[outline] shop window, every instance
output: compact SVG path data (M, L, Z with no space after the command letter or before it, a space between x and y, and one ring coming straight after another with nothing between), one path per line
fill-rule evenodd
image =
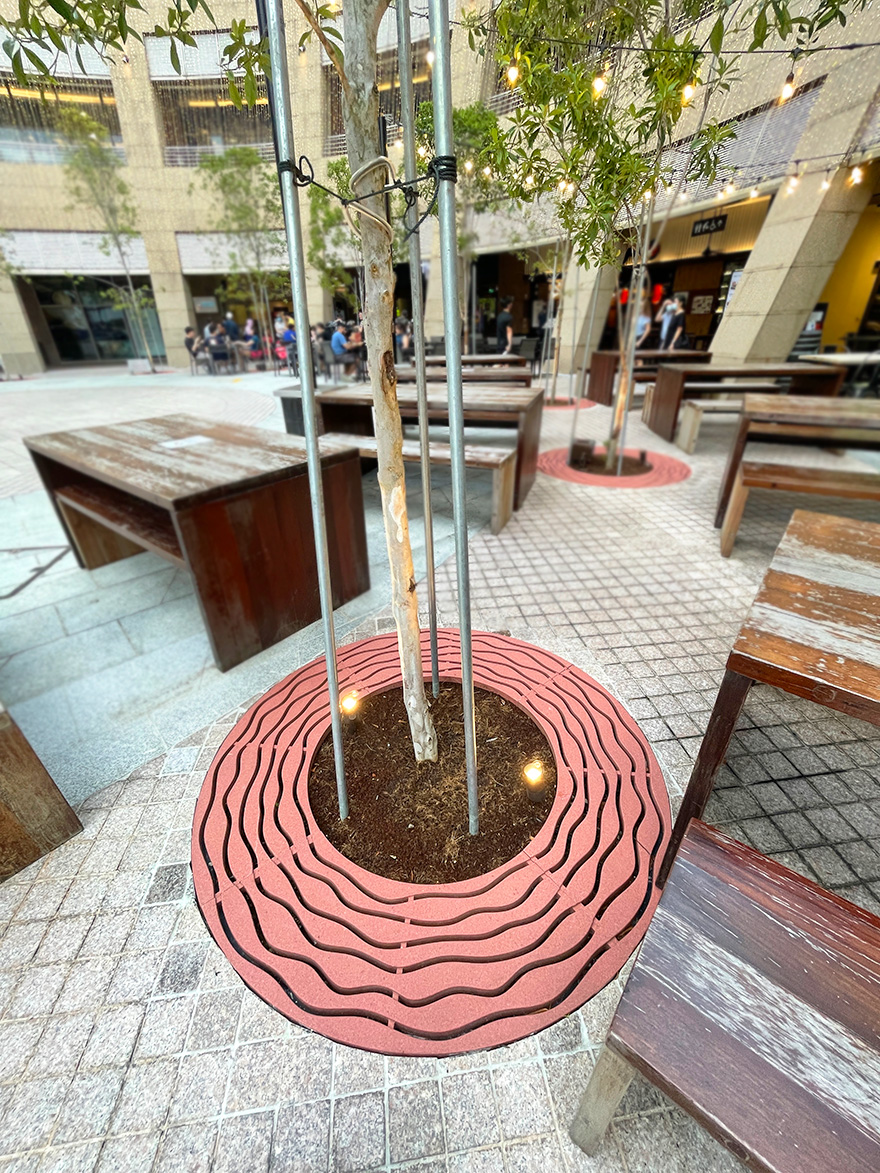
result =
M31 283L60 362L122 362L132 358L145 357L143 344L138 330L125 311L114 306L111 286L124 284L121 277L86 277L76 280L64 276L31 278ZM165 358L164 345L155 309L151 307L143 311L147 339L153 359ZM143 276L132 278L136 287L151 287L149 279Z
M22 87L11 74L0 73L0 163L39 163L62 164L65 158L66 141L60 130L60 115L65 109L78 108L108 129L113 147L122 154L122 139L116 102L109 79L79 77L61 81L50 87Z
M248 146L256 148L263 158L270 160L274 157L268 101L264 83L258 82L258 94L255 106L238 110L229 97L225 81L218 79L184 79L177 81L154 82L153 87L160 110L165 140L165 163L169 166L197 166L201 157L208 154L218 154L232 146Z

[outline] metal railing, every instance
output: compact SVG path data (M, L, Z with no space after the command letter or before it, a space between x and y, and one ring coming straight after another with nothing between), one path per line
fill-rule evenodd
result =
M166 145L164 149L164 162L167 167L194 167L198 166L202 158L222 155L229 149L235 147L248 147L257 151L260 157L267 161L272 161L274 157L274 148L271 142L256 143L195 145Z
M45 141L31 141L0 137L0 164L45 164L56 165L65 163L69 148L61 142ZM114 144L113 149L124 164L126 160L125 148L119 144Z

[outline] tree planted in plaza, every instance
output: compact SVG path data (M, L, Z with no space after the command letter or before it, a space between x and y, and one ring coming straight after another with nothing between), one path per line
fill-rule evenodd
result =
M154 370L143 312L155 304L150 289L133 283L130 251L137 234L136 209L128 183L121 177L122 160L110 141L109 130L82 111L72 108L63 110L59 117L59 126L67 141L64 166L67 189L75 203L95 213L103 226L100 249L122 267L125 283L124 287L108 281L104 295L114 308L123 312L134 325L150 369Z
M692 181L715 182L721 146L736 131L708 113L713 96L738 84L741 55L768 44L790 50L794 60L814 48L823 29L846 23L846 12L863 9L866 0L808 0L802 5L779 0L706 4L701 0L660 3L655 0L631 0L624 4L602 0L501 0L464 13L473 48L494 56L520 102L482 157L495 171L511 197L525 202L552 201L563 232L571 241L580 265L618 265L631 250L633 269L625 336L621 341L621 369L607 450L609 468L616 460L630 392L638 307L648 254L659 239L679 190ZM656 199L668 189L671 196L662 222L655 223ZM686 116L685 128L675 146L677 127Z
M262 321L263 333L271 335L272 324L271 303L272 298L289 296L289 279L286 273L286 245L279 188L276 173L253 146L232 146L220 153L202 156L198 170L204 190L215 198L219 211L214 228L224 234L226 246L223 259L229 270L227 293L248 295L256 317Z

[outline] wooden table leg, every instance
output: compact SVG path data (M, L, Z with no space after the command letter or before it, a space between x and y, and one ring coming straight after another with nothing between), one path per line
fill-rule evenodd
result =
M569 1134L573 1142L589 1155L595 1154L600 1145L609 1124L635 1073L635 1069L615 1052L610 1049L606 1042L601 1051L587 1087L582 1097L575 1116L569 1128Z
M520 413L517 437L517 453L514 510L520 509L536 477L543 406L541 399L536 399L528 411Z
M649 409L644 421L650 430L671 442L675 433L679 409L683 396L684 376L682 372L672 371L659 367Z
M730 496L736 479L748 438L750 419L744 414L741 418L738 430L722 479L714 524L715 528L720 528L723 524Z
M717 771L724 760L735 728L753 680L727 668L725 673L693 771L675 823L665 857L658 873L657 886L663 886L690 819L701 817L711 793Z

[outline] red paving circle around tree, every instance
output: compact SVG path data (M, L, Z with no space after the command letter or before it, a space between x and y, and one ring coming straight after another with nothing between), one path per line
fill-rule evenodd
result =
M556 403L550 402L545 402L544 407L544 411L559 410L573 410L576 405L572 402L560 402ZM597 406L596 402L588 399L582 399L580 402L580 410L582 411Z
M569 448L547 450L539 455L538 470L549 476L572 483L614 489L634 489L660 487L680 482L688 478L692 471L689 465L675 458L653 451L648 452L648 461L652 466L651 471L644 474L616 477L605 476L580 471L569 466L568 461ZM626 449L625 455L638 459L639 449ZM603 451L602 446L597 446L597 455Z
M671 826L663 776L642 732L620 703L581 670L545 650L502 635L474 633L475 684L494 690L525 710L546 734L558 763L557 795L547 821L525 850L487 875L449 885L419 885L390 880L355 866L331 846L316 825L308 801L307 780L310 763L331 721L323 657L296 671L265 694L229 733L206 776L194 817L192 863L196 896L209 930L241 977L261 998L295 1022L345 1044L388 1054L442 1056L510 1043L551 1025L593 997L616 974L641 940L659 896L653 879ZM401 681L395 633L349 644L338 652L341 690L381 691ZM439 632L441 678L461 680L458 633Z

